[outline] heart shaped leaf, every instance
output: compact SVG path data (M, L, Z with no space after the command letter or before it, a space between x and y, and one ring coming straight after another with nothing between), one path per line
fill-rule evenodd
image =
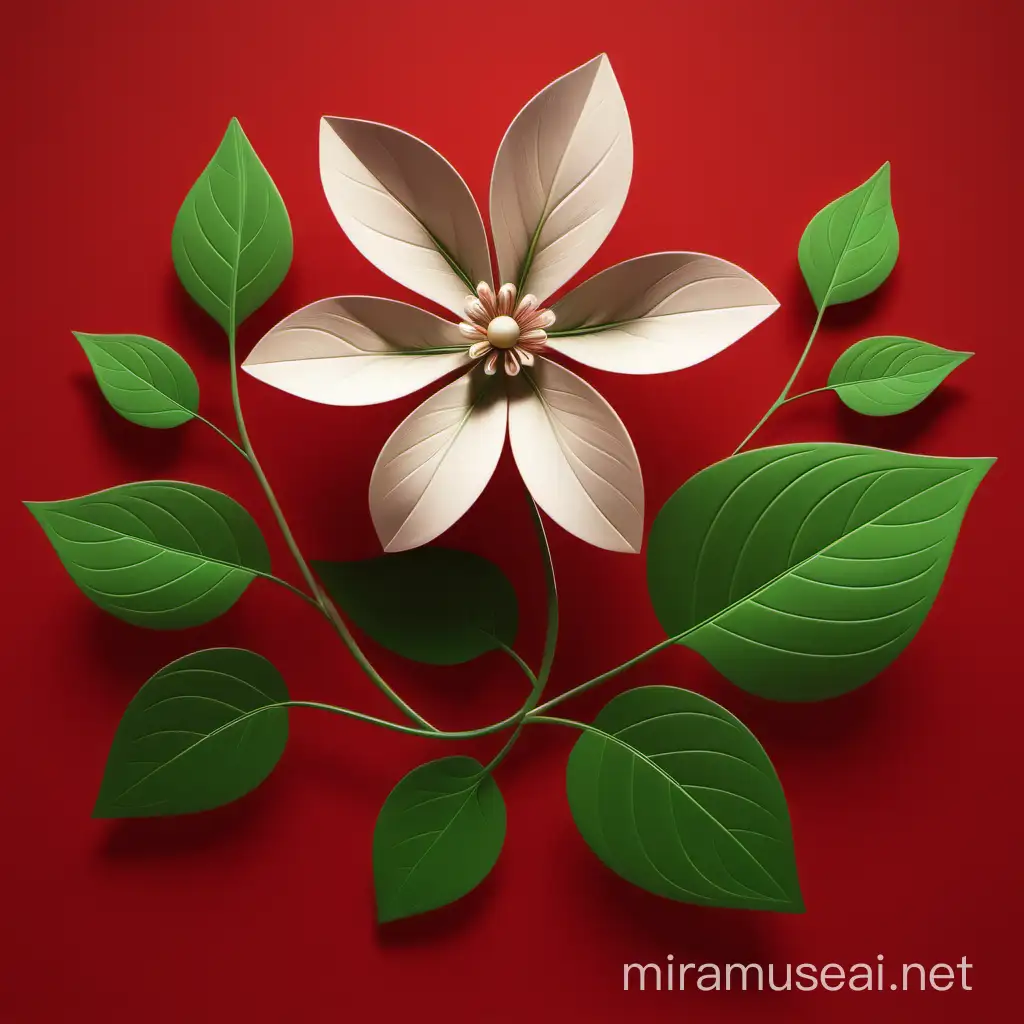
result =
M172 235L172 257L179 279L194 300L230 334L271 296L288 272L293 250L291 226L281 196L236 119L232 120L214 156L188 194L177 216Z
M922 403L954 369L970 358L973 353L954 351L911 338L895 336L881 336L864 339L851 346L839 357L828 378L828 387L836 392L845 405L857 412L873 416L887 416L907 411Z
M314 562L315 568L330 595L352 621L383 646L410 659L431 664L451 665L461 663L498 648L499 642L512 646L517 631L518 609L515 592L504 573L490 561L473 553L431 546L356 562Z
M939 458L843 444L811 443L752 450L719 462L692 477L665 503L652 528L648 549L648 585L655 611L666 633L699 652L734 683L759 695L781 700L815 700L847 692L874 677L906 647L926 617L945 574L969 500L994 459Z
M250 514L230 497L206 487L174 481L155 481L130 484L63 501L26 503L48 537L63 564L82 592L104 610L133 624L160 629L177 629L205 623L231 608L255 576L270 572L269 554L264 539Z
M829 204L816 214L805 230L799 244L799 263L818 309L855 300L872 292L882 284L892 271L898 255L899 238L890 198L890 166L887 162L863 184Z
M110 404L120 415L134 423L152 428L172 428L191 420L198 411L199 389L196 377L186 361L172 348L155 339L138 335L94 335L74 332L90 363L102 392Z
M500 853L506 833L505 803L495 781L474 758L454 755L422 765L405 776L390 793L378 816L373 839L373 862L378 918L382 923L435 909L457 900L475 888L490 873Z
M189 813L217 807L243 796L266 779L282 755L288 737L287 686L273 665L264 658L244 649L223 648L198 651L169 664L150 678L126 709L114 738L93 816L100 818L143 817Z
M623 693L608 703L575 744L567 768L567 794L575 824L593 852L617 874L652 893L685 902L734 908L802 911L788 810L782 787L767 754L747 728L725 709L698 694L670 686L646 686Z

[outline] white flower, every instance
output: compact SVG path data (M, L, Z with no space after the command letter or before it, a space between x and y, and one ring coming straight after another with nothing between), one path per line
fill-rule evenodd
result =
M363 296L323 299L295 312L267 333L243 364L248 373L291 394L332 405L366 405L399 398L460 369L466 371L425 401L398 426L381 451L370 482L371 517L386 551L404 550L432 541L465 513L484 489L498 462L507 430L516 464L536 503L565 529L597 547L623 551L639 551L643 527L643 484L634 446L620 419L604 399L577 375L542 353L553 351L598 369L636 374L668 372L696 364L727 347L770 315L779 305L767 289L740 268L711 256L677 251L648 255L609 267L546 309L541 304L585 265L606 237L624 204L632 172L632 142L627 110L609 62L603 54L551 84L530 101L513 121L498 151L491 182L490 209L500 288L492 287L491 260L481 215L464 181L443 157L419 139L384 124L341 118L323 118L320 137L321 178L331 210L356 248L388 276L463 318L458 324L402 302Z

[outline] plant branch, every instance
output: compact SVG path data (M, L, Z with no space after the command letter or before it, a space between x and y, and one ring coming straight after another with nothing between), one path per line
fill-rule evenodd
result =
M810 335L791 375L779 395L759 421L732 453L734 455L740 452L768 420L776 410L786 403L789 398L789 394L808 356L821 324L824 312L827 307L827 294L819 310Z
M485 772L491 772L503 761L517 741L531 712L539 701L550 674L556 652L559 623L559 605L552 556L543 523L533 498L527 493L528 502L544 565L548 613L544 647L539 671L533 679L532 691L515 719L516 723L514 731L505 744L486 767Z
M228 331L232 402L241 445L237 445L252 469L262 489L286 544L316 604L333 627L363 671L380 691L411 720L432 733L438 730L402 699L376 671L361 650L335 606L319 586L296 542L273 490L253 450L246 427L240 401L236 352L236 332L233 316Z

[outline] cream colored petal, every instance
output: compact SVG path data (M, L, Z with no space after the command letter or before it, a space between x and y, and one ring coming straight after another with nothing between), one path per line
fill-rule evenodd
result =
M492 176L490 199L491 221L501 280L519 283L519 292L532 291L542 301L573 276L597 250L615 222L624 203L632 174L633 152L628 112L608 58L603 54L552 83L531 100L514 119L499 148Z
M414 306L402 302L366 296L346 296L317 301L293 313L270 330L256 345L241 366L251 375L286 392L316 402L333 405L352 406L375 404L407 395L468 363L468 340L463 337L458 326Z
M378 535L386 551L400 551L426 544L453 525L476 501L492 475L504 444L508 404L499 381L474 370L455 380L416 408L399 426L385 444L372 473L369 492L371 515Z
M610 267L577 287L552 307L557 320L548 340L549 347L592 367L621 373L648 374L673 371L701 362L728 347L771 315L780 305L768 289L740 267L718 258L697 253L665 252L640 257ZM558 337L564 331L575 331L574 336Z
M392 279L461 315L467 290L475 290L477 282L491 280L487 240L479 210L465 182L441 155L416 137L386 125L353 119L326 117L320 120L320 167L322 184L330 207L346 235L365 257ZM462 270L462 276L452 268L453 261Z
M597 547L635 553L642 545L644 497L641 473L634 446L621 420L608 403L587 383L567 369L540 356L533 366L509 381L509 436L515 460L525 483L538 505L566 530Z

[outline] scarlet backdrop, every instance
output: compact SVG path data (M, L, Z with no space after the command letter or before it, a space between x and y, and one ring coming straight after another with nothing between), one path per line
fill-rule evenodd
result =
M7 1023L103 1021L570 1020L863 1022L996 1020L1018 984L1011 929L1020 921L1020 632L1011 599L1020 576L1019 239L1022 233L1019 135L1021 6L1005 0L719 0L713 3L520 0L507 8L445 2L35 0L11 7L4 26L5 366L5 739L0 756L5 822L1 1018ZM19 500L67 497L138 478L176 477L221 487L251 507L273 539L272 523L242 462L199 424L165 434L131 426L104 406L69 330L148 333L177 346L199 373L206 416L229 423L225 341L176 284L168 239L177 206L236 114L284 194L294 227L296 260L283 289L244 329L243 350L286 311L330 293L406 294L359 257L331 218L317 179L317 117L327 112L398 124L440 148L484 199L493 155L509 120L540 86L601 51L609 52L631 112L636 152L634 184L621 219L588 271L646 252L687 247L735 260L773 288L783 310L724 355L690 371L648 379L589 373L630 427L645 472L650 516L691 473L730 452L778 391L808 333L813 313L795 264L797 239L813 212L890 160L902 249L895 274L875 297L831 312L802 381L816 387L842 348L865 334L903 333L978 353L926 405L893 421L862 420L824 394L780 412L760 440L840 439L952 456L1001 455L973 504L937 606L905 655L871 686L821 706L777 706L737 692L686 650L671 650L570 708L585 717L626 684L674 682L714 696L748 723L774 758L790 801L807 914L793 917L687 908L638 892L600 866L575 832L562 794L569 734L531 729L499 775L509 808L508 842L492 878L454 908L378 930L372 918L370 840L375 814L394 781L438 747L310 712L294 714L290 750L266 786L237 805L193 818L112 823L89 819L110 738L125 704L151 672L197 646L249 645L276 661L296 695L389 712L320 621L286 593L258 584L226 617L192 633L147 633L104 616L76 592ZM368 409L317 408L246 379L243 395L255 444L309 555L353 559L377 552L365 498L370 469L385 437L419 398ZM747 962L971 961L974 992L938 994L622 994L623 961ZM645 591L643 558L600 552L551 527L564 618L553 686L574 685L660 639ZM507 459L481 501L445 540L498 559L520 591L523 651L537 657L543 620L541 576L521 493ZM456 670L425 670L368 647L386 675L434 720L472 727L519 706L523 683L497 656ZM271 540L280 572L290 572L282 544Z

